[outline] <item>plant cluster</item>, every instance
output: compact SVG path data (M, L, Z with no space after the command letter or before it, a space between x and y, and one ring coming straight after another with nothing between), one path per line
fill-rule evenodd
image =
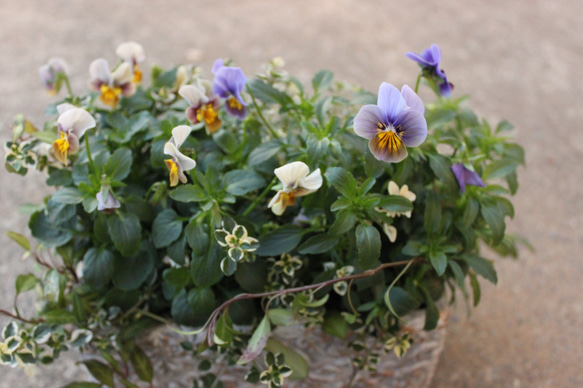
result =
M494 127L480 118L459 98L449 98L453 87L440 67L441 53L435 45L420 54L407 54L421 66L415 87L381 84L378 95L333 79L331 71L317 71L308 87L285 71L280 57L270 61L262 73L248 80L241 69L217 59L209 80L198 67L151 68L150 86L143 85L144 50L131 41L117 48L119 59L112 71L104 58L90 64L90 92L74 94L68 80L68 66L60 59L53 59L39 71L45 87L56 96L64 86L68 95L47 109L48 120L40 129L20 115L14 121L12 140L7 143L6 169L24 176L30 167L45 172L53 193L31 211L29 226L35 245L20 233L8 232L38 264L35 272L17 276L16 295L35 289L43 306L35 317L22 317L15 301L13 311L0 310L15 320L4 329L0 352L2 364L50 363L70 347L94 348L103 358L83 362L99 383L114 387L114 380L132 388L128 364L140 380L151 381L154 372L146 354L135 342L136 336L161 322L180 332L182 326L200 328L189 333L205 333L205 341L197 345L187 341L182 345L196 354L211 348L219 359L252 366L248 379L278 387L291 372L306 375L296 352L268 339L274 326L295 324L320 325L326 333L351 340L350 347L362 351L362 339L371 334L399 357L411 346L411 338L401 331L405 314L421 307L425 310L425 330L434 330L440 317L437 302L448 288L477 304L480 298L478 275L496 284L497 276L491 261L481 256L481 243L504 255L516 256L517 237L505 232L506 218L515 216L509 196L518 191L516 168L524 162L523 149L509 138L510 123L503 121ZM438 94L434 102L424 104L416 91L424 83ZM373 368L375 355L355 358L356 368ZM265 365L256 362L263 350L268 350ZM217 384L213 376L196 386ZM239 325L252 325L252 331L241 331Z

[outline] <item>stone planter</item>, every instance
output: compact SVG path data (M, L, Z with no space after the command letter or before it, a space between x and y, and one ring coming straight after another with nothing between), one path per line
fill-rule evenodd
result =
M402 330L411 335L414 340L413 344L404 357L398 359L392 352L386 353L382 350L382 346L370 336L366 346L377 349L380 356L377 372L359 371L353 382L353 387L388 387L427 388L432 380L444 343L449 315L449 310L445 307L441 312L438 326L435 330L427 332L422 330L425 319L424 311L418 310L404 317L408 323ZM193 386L193 380L199 380L204 374L212 373L219 377L225 388L244 388L260 386L246 383L244 377L248 368L235 365L230 366L213 360L214 354L208 351L203 353L197 359L193 358L192 353L184 351L179 344L186 338L162 326L138 341L140 347L144 349L154 364L155 377L152 385L144 384L145 387L189 388ZM273 333L275 339L294 349L306 359L310 368L308 378L296 381L286 379L285 387L296 388L321 388L347 387L354 371L352 360L355 355L354 351L348 348L345 341L322 332L321 328L306 329L301 325L286 327L278 327ZM214 362L212 368L206 372L198 369L199 362L204 358ZM203 337L190 338L190 340L201 341Z

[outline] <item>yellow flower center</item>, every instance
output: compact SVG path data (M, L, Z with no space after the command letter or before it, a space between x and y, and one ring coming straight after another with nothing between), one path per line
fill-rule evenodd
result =
M172 187L176 186L178 183L179 178L178 173L178 168L175 162L169 159L165 159L165 163L169 171L169 175L170 185Z
M134 76L132 81L134 84L138 84L141 83L143 76L143 74L141 70L138 65L134 65L133 70L133 72Z
M106 85L102 85L100 89L101 94L99 99L106 105L115 108L119 101L122 90L120 87L111 87Z
M67 136L64 132L61 132L60 139L55 140L53 144L53 148L56 159L63 163L63 164L67 165L67 153L70 147Z
M284 209L288 206L292 206L295 204L296 198L295 194L292 192L288 193L286 192L282 192L281 195L280 199L284 208Z
M229 107L234 108L237 110L241 110L242 108L242 104L234 97L230 97L227 102L229 106Z
M378 138L378 144L379 148L388 150L392 153L397 152L402 145L402 140L394 131L390 130L384 132L380 132L376 135Z
M197 118L199 121L203 121L207 124L211 124L217 119L218 113L214 110L213 105L214 104L210 103L200 107L197 111Z

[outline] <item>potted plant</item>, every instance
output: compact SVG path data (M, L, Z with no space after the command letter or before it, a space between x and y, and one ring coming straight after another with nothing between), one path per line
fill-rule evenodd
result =
M331 71L317 71L308 87L285 71L280 57L270 61L262 73L248 80L241 69L217 59L210 75L193 66L179 66L169 70L152 67L150 87L142 83L144 52L140 45L130 41L117 47L119 61L110 67L105 59L97 59L90 65L89 91L78 95L71 90L66 62L54 58L39 71L45 87L56 95L65 87L67 95L48 108L48 121L40 128L20 115L15 119L12 139L7 144L6 169L24 176L30 167L46 172L46 184L55 190L31 213L29 227L34 243L18 232L8 233L38 265L36 270L16 279L16 294L36 289L42 306L36 317L22 317L17 306L0 312L14 319L4 328L0 352L3 364L52 363L64 349L77 348L94 356L82 361L97 382L73 383L68 386L136 386L140 381L152 384L157 371L142 338L162 327L178 336L182 352L188 354L189 370L203 369L189 384L196 386L219 386L215 365L243 365L247 381L281 387L285 379L310 378L306 353L276 336L277 328L300 327L293 337L315 334L340 341L351 353L349 378L337 384L353 385L362 370L374 370L381 357L397 359L407 352L415 335L408 323L413 313L421 316L421 328L430 332L437 327L448 288L450 303L459 294L476 305L480 298L479 276L496 284L497 278L492 262L481 255L482 244L503 255L516 256L516 244L522 240L505 232L505 218L515 216L510 197L518 188L516 168L525 161L523 149L508 137L512 127L506 120L493 127L474 113L461 98L450 97L453 87L440 67L441 52L435 44L420 54L407 53L421 68L413 88L382 83L377 94L334 80ZM425 104L416 92L424 84L438 97ZM164 334L152 348L158 348L170 335Z

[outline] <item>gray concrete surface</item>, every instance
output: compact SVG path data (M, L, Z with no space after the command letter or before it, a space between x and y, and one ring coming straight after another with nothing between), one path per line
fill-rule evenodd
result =
M484 288L482 304L467 318L463 305L457 308L433 388L466 387L583 387L583 340L583 236L583 195L581 191L583 148L583 110L581 67L583 56L583 3L579 0L477 0L403 1L389 0L251 1L129 1L1 0L0 5L0 141L5 142L9 136L9 125L15 113L22 112L38 125L42 122L44 108L52 99L43 93L36 71L51 56L63 56L72 67L73 89L80 90L86 86L89 62L101 55L113 61L117 44L132 39L144 45L148 64L169 66L194 60L209 69L216 57L230 57L250 75L272 56L283 55L290 71L306 81L318 68L332 69L339 78L376 90L382 80L396 84L413 83L418 68L403 56L406 51L419 51L436 42L443 50L443 66L456 87L454 95L471 94L470 105L492 120L506 118L515 124L519 142L525 147L528 166L520 171L520 190L516 202L517 216L508 229L525 235L537 246L536 254L523 250L518 261L498 260L499 285ZM24 232L26 223L16 206L42 199L42 176L11 177L2 169L0 176L0 229ZM0 369L0 387L57 387L73 378L71 360L62 362L60 369L40 370L30 379L23 370ZM21 261L19 248L2 234L0 238L0 305L8 306L13 297L13 284L16 274L30 271L31 263Z

